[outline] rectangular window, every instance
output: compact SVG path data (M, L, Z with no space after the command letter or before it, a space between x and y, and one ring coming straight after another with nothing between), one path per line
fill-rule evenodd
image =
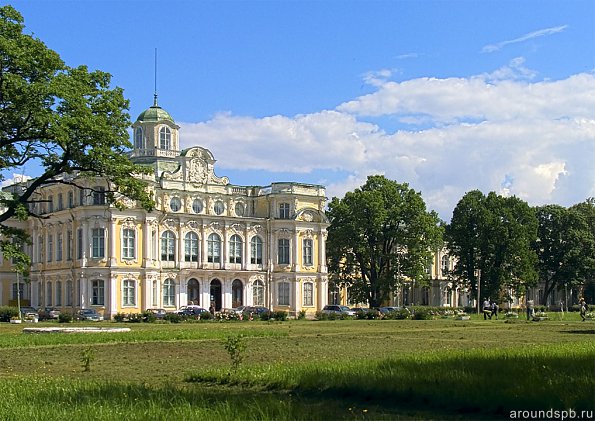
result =
M256 236L252 238L251 243L251 263L254 264L262 264L263 249L263 245L262 241L258 236L257 238Z
M62 285L61 281L57 281L56 284L56 306L61 306L62 304Z
M278 305L287 306L291 305L290 304L290 284L287 282L282 282L278 284Z
M72 306L73 286L73 282L69 280L69 281L66 282L66 306Z
M306 306L313 306L313 283L309 282L305 282L303 288L303 305Z
M63 203L63 197L62 193L59 193L58 195L58 199L57 210L59 211L63 209L64 208Z
M47 282L46 287L46 305L48 306L52 306L52 286L51 282Z
M289 257L290 250L289 239L279 239L278 242L278 264L289 264L290 262L290 255Z
M70 261L72 260L73 253L72 246L72 242L73 238L72 237L72 231L67 231L66 246L67 256L67 260Z
M85 204L85 191L82 187L79 191L79 204L80 206L84 206Z
M104 299L104 281L100 280L94 280L96 281L92 281L92 294L91 301L92 305L104 305L105 300Z
M289 203L281 203L279 206L279 218L282 219L289 219L290 217L289 210L290 208Z
M310 239L304 239L303 242L303 265L306 266L312 266L313 264L313 241Z
M63 240L62 233L58 233L56 239L57 237L56 246L56 261L62 261L63 255Z
M105 188L100 186L96 186L93 190L92 196L93 200L93 205L105 205L106 201L105 190Z
M17 284L16 282L12 284L12 300L18 300L17 293L20 297L20 299L23 299L24 295L24 283L20 282L19 282L17 291Z
M135 230L131 229L124 229L122 239L122 257L125 259L135 259Z
M153 281L152 288L152 306L157 307L159 306L158 301L159 294L158 287L158 283L157 281Z
M84 252L83 235L83 230L84 229L81 228L77 229L77 259L82 259L83 257Z
M48 213L49 213L53 212L54 208L53 203L53 196L51 195L47 197L48 205Z
M74 206L74 193L71 191L69 191L68 194L68 208L73 208Z
M105 230L102 228L92 228L92 258L105 258Z
M49 234L48 236L47 247L47 262L51 262L53 258L53 235Z
M122 306L135 306L136 302L135 297L135 280L123 280L123 293L122 295L123 299Z
M43 262L43 249L44 247L43 238L40 234L40 236L38 236L38 257L37 261L40 263Z

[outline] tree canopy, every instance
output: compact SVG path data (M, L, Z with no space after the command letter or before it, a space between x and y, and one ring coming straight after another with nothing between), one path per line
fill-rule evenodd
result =
M143 208L152 209L153 203L144 183L132 174L147 173L147 169L133 164L125 153L132 147L127 130L130 125L128 101L124 98L122 88L110 88L111 75L101 71L89 71L85 65L73 68L66 65L57 53L48 48L42 41L23 32L25 28L21 14L10 6L0 7L0 182L9 174L21 172L24 165L37 165L42 173L20 189L13 189L0 195L0 232L3 238L0 247L5 256L22 259L25 266L27 257L20 250L20 244L27 239L25 231L10 227L6 222L12 218L24 220L32 216L41 217L30 205L36 202L35 190L47 184L63 183L78 186L76 178L62 177L66 174L76 174L79 180L88 177L103 177L111 187L107 192L108 202L113 203L117 199L116 192L137 201Z
M426 280L425 270L429 264L433 252L440 246L442 239L441 221L435 212L428 212L420 193L413 190L406 184L401 184L381 176L370 176L362 187L347 193L343 199L333 198L329 205L328 215L330 222L327 246L327 254L330 272L335 282L349 287L351 298L361 302L368 302L371 307L377 307L388 300L391 293L396 291L405 278L422 282Z
M537 280L536 264L537 258L531 246L537 237L537 221L534 210L525 202L515 197L502 197L491 191L487 196L476 190L465 194L455 207L450 224L446 228L445 237L450 254L457 259L452 275L461 282L468 284L477 297L479 284L482 296L498 299L505 290L512 289L519 295L528 287L534 285Z

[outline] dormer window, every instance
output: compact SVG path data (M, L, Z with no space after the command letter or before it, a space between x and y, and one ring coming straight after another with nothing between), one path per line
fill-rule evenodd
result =
M135 131L135 148L138 149L144 149L143 134L142 128L141 127L137 127Z
M167 126L166 128L165 126L160 128L159 134L160 142L160 149L164 149L167 150L171 149L171 131Z

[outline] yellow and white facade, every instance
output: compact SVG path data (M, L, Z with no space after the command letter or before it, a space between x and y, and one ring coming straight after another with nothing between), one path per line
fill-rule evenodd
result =
M46 218L25 221L33 243L28 248L33 261L27 282L20 281L21 304L37 307L51 306L64 309L95 308L108 319L119 313L137 313L150 308L173 310L188 304L197 304L205 308L214 306L216 310L244 305L258 305L295 314L302 310L312 314L327 304L328 290L325 245L328 223L324 213L325 187L291 182L273 183L268 186L242 186L230 184L228 177L217 177L214 172L215 159L209 150L199 146L179 151L179 126L155 101L154 105L141 114L133 125L132 161L155 168L154 175L144 176L157 204L154 212L147 212L125 198L126 210L106 205L104 191L109 187L100 179L83 179L75 174L67 176L72 184L55 183L38 190L38 210ZM12 270L11 262L0 258L0 305L16 304L17 276Z

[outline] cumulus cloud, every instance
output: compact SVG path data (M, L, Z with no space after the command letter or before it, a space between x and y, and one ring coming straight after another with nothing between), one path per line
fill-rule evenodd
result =
M552 27L534 31L526 34L514 39L510 40L502 41L495 44L486 45L482 48L482 52L487 53L495 52L500 50L507 45L519 43L532 39L536 38L550 35L558 33L564 31L569 25L561 25L563 26Z
M363 184L369 174L383 174L400 182L407 182L422 193L430 208L437 210L444 219L449 219L457 202L465 192L474 189L518 196L532 204L557 203L568 206L595 195L595 126L595 75L588 73L577 74L561 80L530 82L529 78L507 76L502 72L463 78L420 78L398 82L389 80L390 71L372 73L376 91L339 105L334 109L304 115L255 118L222 113L203 123L182 123L182 139L184 147L199 144L210 149L219 161L217 166L227 169L246 169L296 173L295 181L300 181L299 173L341 170L343 179L328 177L327 192L329 197L338 196ZM508 67L514 71L524 73L524 61L516 58ZM399 130L385 130L385 120L402 122ZM276 181L272 173L269 181Z

